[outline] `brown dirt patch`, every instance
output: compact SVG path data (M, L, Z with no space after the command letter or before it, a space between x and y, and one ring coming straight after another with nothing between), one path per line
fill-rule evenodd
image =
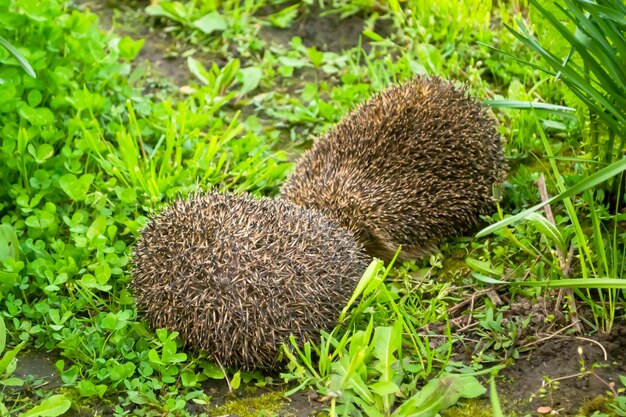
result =
M583 407L585 415L606 402L594 400L602 396L610 397L610 392L620 386L618 376L626 374L626 325L615 329L610 337L594 339L578 337L556 337L541 344L527 356L517 361L514 365L503 370L500 375L503 379L498 385L498 392L501 397L505 411L517 413L521 415L535 411L540 407L549 407L561 416L576 416Z
M464 342L457 345L456 359L469 364L473 357L485 354L493 360L507 361L513 364L500 371L497 383L497 389L505 415L524 416L539 416L538 409L543 406L560 416L592 415L594 411L602 411L617 389L622 387L618 377L626 374L626 321L616 322L610 335L572 335L565 332L576 334L571 323L571 317L567 318L556 303L556 293L549 297L540 297L533 301L519 296L512 300L509 293L500 291L498 286L475 292L472 297L450 308L449 313L452 332ZM488 298L503 316L501 324L504 328L511 323L516 330L516 336L512 346L495 351L486 334L495 337L493 333L482 328L478 319L467 313L482 303L482 298ZM592 322L593 318L586 306L579 303L578 310L580 317ZM531 318L524 327L521 321L526 318Z
M340 52L357 46L361 37L362 37L362 46L367 53L371 46L371 41L362 35L366 23L363 15L357 14L342 18L339 13L329 13L316 6L301 13L289 28L283 29L271 26L263 27L259 33L259 37L266 42L287 46L294 36L299 36L307 47L315 47L320 51ZM378 19L373 31L386 38L391 32L391 21ZM270 8L260 11L260 15L268 15L279 11L275 7Z
M125 4L114 2L103 2L91 0L77 0L77 7L83 11L89 10L98 16L101 28L106 31L113 30L121 36L130 36L134 39L145 39L144 45L135 61L136 65L145 65L156 75L178 86L187 85L192 77L187 67L186 59L180 54L187 48L178 40L164 31L152 28L147 21L148 17L143 11L149 2L132 2ZM117 13L113 10L117 8Z
M12 376L29 381L32 381L35 386L47 389L54 389L62 385L63 383L55 366L55 362L60 358L56 356L44 352L32 351L31 352L21 353L18 358L17 366Z

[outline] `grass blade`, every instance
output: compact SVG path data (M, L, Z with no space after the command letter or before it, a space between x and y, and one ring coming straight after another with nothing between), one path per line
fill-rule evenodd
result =
M27 74L33 78L36 78L36 74L34 70L30 64L24 56L4 38L0 35L0 44L8 50L18 61L20 65L24 70Z
M535 212L543 207L547 205L581 193L594 187L612 178L626 170L626 156L620 160L615 162L608 166L596 172L565 191L547 200L517 214L502 220L485 228L476 234L476 237L484 237L496 231L519 221L525 218L531 213Z

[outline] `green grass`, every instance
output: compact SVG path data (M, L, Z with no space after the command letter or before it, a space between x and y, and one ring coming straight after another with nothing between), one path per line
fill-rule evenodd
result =
M610 15L607 21L591 3L567 1L590 12L589 24L572 10L590 37L606 25L613 40L594 37L589 57L578 50L569 68L555 66L565 48L551 8L541 17L524 2L332 1L320 2L244 1L161 2L146 8L142 4L115 4L113 30L100 31L98 18L79 5L56 0L0 0L0 219L0 399L0 415L61 415L70 405L76 410L108 409L115 415L186 415L206 412L215 402L202 385L209 379L227 380L233 390L242 391L246 383L267 386L290 393L316 389L329 415L433 416L442 409L484 394L485 378L521 356L516 344L531 321L526 317L505 318L506 308L472 296L473 292L506 281L506 297L553 297L550 288L570 288L578 305L591 313L582 317L582 331L608 331L623 319L625 251L620 174L624 172L622 116L616 103L603 112L602 96L619 101L620 89L602 90L613 76L599 69L615 48L621 63L620 17ZM221 369L200 353L183 350L175 332L149 328L137 312L129 289L131 248L149 215L179 196L210 189L275 196L298 153L354 106L387 85L417 74L437 75L466 83L471 93L491 104L500 122L510 168L502 206L476 240L458 239L443 245L442 252L426 259L388 266L372 262L335 330L301 347L287 347L288 364L279 376ZM26 350L52 352L63 386L53 390L18 390L29 384L14 375L17 355ZM138 54L157 37L166 39L191 83L180 90L168 83ZM323 23L331 21L340 36L353 36L354 44L339 53L320 32L330 30ZM477 324L472 335L455 331L452 321L464 316L451 310L460 303ZM542 202L535 182L540 171L546 178L549 200ZM362 22L364 31L356 36L340 29L352 21ZM554 223L538 212L548 203L554 211ZM622 391L614 404L615 416L624 410ZM492 395L494 415L503 415L497 395ZM562 263L572 247L576 262ZM536 47L547 40L551 52L544 53ZM532 65L505 58L495 48ZM304 22L315 30L297 32ZM588 83L571 85L582 76ZM145 41L136 35L143 26ZM271 406L268 416L280 412ZM466 349L467 361L458 356Z

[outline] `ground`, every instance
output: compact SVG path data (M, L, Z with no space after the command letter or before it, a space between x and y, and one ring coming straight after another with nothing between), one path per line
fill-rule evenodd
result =
M581 411L590 416L594 411L605 411L608 393L618 385L617 377L626 373L626 327L620 327L608 338L589 338L565 336L556 336L538 343L524 352L514 364L501 371L498 378L497 389L505 411L519 416L538 415L537 410L552 410L560 416L577 416ZM252 386L229 393L225 380L217 380L205 384L205 390L213 399L214 415L243 416L241 409L255 410L273 408L274 416L286 417L293 416L314 416L321 412L325 405L315 393L300 391L287 398L281 397L281 386L269 388L257 388ZM15 375L33 381L33 389L53 390L63 384L53 363L59 359L44 352L28 352L20 356ZM74 415L90 416L94 410L84 409ZM106 415L109 408L104 406L96 409Z
M626 345L625 328L621 327L609 338L555 337L540 342L531 350L522 354L514 365L503 370L500 375L502 379L498 385L506 409L517 412L520 416L546 406L562 415L576 415L582 410L589 416L594 410L594 405L599 411L603 411L604 401L593 401L604 396L620 384L617 377L626 371Z

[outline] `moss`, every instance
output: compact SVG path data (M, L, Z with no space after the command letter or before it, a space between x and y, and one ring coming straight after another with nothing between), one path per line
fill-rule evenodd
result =
M493 416L490 402L483 400L468 400L449 408L441 412L442 417L491 417Z
M210 410L209 416L218 416L231 415L241 417L266 417L275 416L283 407L284 397L282 393L278 392L271 392L255 397L251 397L228 401L223 405Z
M602 395L599 395L585 402L580 408L577 415L584 416L590 416L597 412L608 413L609 411L607 404L610 400L606 397Z

